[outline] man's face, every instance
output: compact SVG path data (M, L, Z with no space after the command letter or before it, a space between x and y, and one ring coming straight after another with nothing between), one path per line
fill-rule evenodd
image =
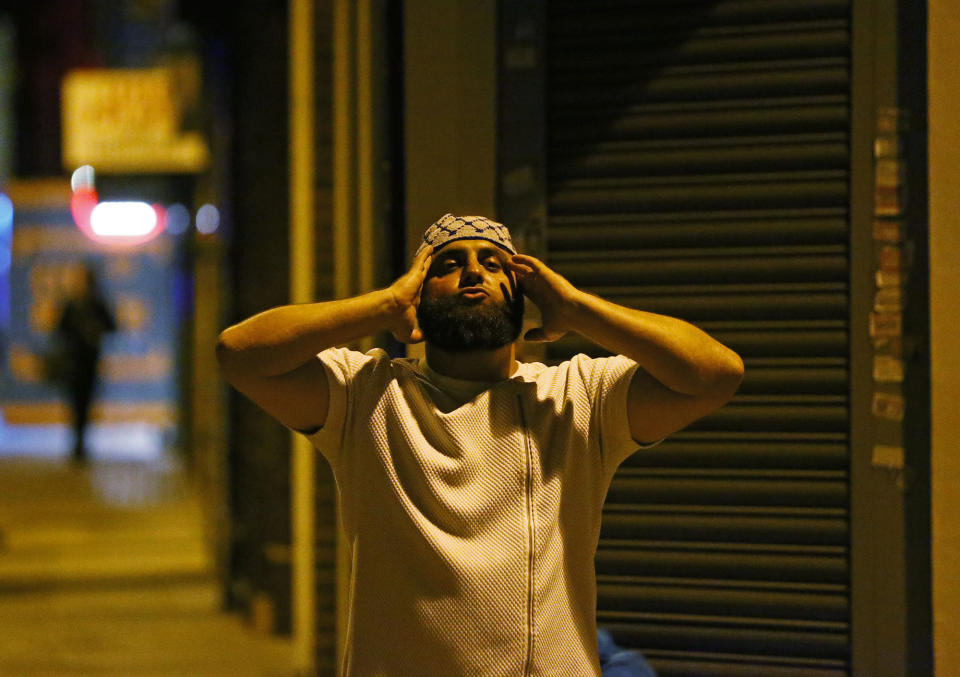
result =
M424 282L417 313L419 325L427 341L440 348L453 351L488 350L499 348L517 339L522 326L523 312L523 295L517 293L513 276L504 266L508 253L486 240L462 240L453 242L443 247L433 255L433 262Z

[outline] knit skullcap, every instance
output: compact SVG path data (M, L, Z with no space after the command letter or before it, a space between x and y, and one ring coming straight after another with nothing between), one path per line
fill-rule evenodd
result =
M513 254L517 254L507 227L482 216L457 216L447 213L429 227L423 235L423 241L417 251L418 255L425 247L432 246L435 251L449 243L457 240L476 239L486 240Z

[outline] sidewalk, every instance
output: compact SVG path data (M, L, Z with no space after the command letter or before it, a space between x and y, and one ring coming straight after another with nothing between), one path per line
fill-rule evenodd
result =
M204 545L199 503L177 468L133 463L94 462L87 468L75 469L58 460L0 459L0 629L0 675L14 677L284 677L293 675L290 641L249 631L240 618L220 612L219 590Z

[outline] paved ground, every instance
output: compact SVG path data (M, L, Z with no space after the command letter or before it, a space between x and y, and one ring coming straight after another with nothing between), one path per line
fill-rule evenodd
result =
M220 612L219 592L204 545L199 505L179 470L132 463L95 463L77 470L55 460L0 459L0 676L9 677L288 677L292 676L290 641L253 632L240 618Z

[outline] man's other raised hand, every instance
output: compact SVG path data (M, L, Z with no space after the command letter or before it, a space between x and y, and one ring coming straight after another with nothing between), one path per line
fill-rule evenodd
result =
M570 282L547 266L544 262L532 256L518 254L510 257L507 261L506 266L516 276L518 289L533 302L541 312L541 326L530 329L524 335L524 340L551 342L563 337L571 328L572 304L580 293Z
M394 303L394 320L389 327L395 338L404 343L417 343L425 340L422 332L417 325L417 310L424 281L432 263L433 247L425 247L415 258L409 270L399 278L388 288Z

